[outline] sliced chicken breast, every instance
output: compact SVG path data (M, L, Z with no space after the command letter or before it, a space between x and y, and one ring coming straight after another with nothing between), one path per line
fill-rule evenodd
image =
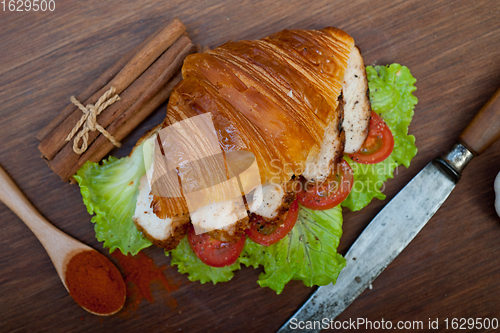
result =
M139 231L143 232L146 237L155 244L168 250L173 249L178 245L180 241L187 233L189 226L189 214L171 217L160 215L155 204L155 199L151 192L146 174L140 179L139 191L133 220Z
M249 207L249 213L262 216L267 223L280 225L284 220L291 204L296 199L296 194L293 188L295 181L291 180L290 182L281 185L273 184L267 184L262 187L262 204L256 207Z
M343 89L342 94L344 102L344 119L342 125L345 135L345 142L344 153L353 153L359 150L366 138L370 121L371 107L368 95L368 85L364 62L362 57L357 47L353 47L349 57L348 64L343 82Z
M311 151L308 158L304 172L302 174L307 180L323 181L329 177L334 166L342 157L344 153L353 153L359 150L367 136L370 118L371 108L369 99L367 94L368 90L368 85L364 63L358 48L354 46L349 56L347 67L343 81L342 94L339 98L339 102L336 113L338 118L332 120L325 131L322 144L318 151Z
M344 132L339 124L341 124L344 115L343 100L339 97L339 102L336 113L339 117L330 123L325 131L323 141L319 151L316 155L310 154L306 164L305 170L302 174L302 176L311 181L318 181L320 182L326 180L330 175L336 162L339 162L342 157L344 152L345 136Z

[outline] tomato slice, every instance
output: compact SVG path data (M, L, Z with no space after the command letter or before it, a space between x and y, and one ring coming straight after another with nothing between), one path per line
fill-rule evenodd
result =
M191 226L188 235L189 244L196 255L201 261L210 266L215 267L222 267L231 265L237 260L241 253L245 243L245 235L242 236L240 240L236 243L223 242L212 238L206 233L196 235L193 225Z
M368 135L365 141L359 151L349 156L353 161L364 164L374 164L382 161L389 157L393 150L394 146L394 139L391 131L382 118L372 110Z
M250 221L250 227L247 231L248 236L255 242L261 245L268 246L276 243L287 235L293 227L294 227L298 217L299 209L298 200L295 200L291 205L283 223L279 226L266 224L266 223L262 217L258 215L252 215L256 218Z
M352 170L348 163L343 159L342 162L338 164L338 170L334 180L320 184L310 184L304 183L304 188L297 195L298 200L301 205L307 208L315 210L324 210L332 208L341 203L349 194L352 188L354 179Z

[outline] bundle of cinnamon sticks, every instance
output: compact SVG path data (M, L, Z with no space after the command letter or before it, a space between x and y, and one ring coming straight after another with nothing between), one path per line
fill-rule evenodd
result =
M95 118L95 122L113 138L114 143L99 131L89 131L85 139L85 147L80 151L74 146L82 146L81 142L74 143L75 138L69 133L82 130L77 125L84 114L80 108L72 102L48 125L38 133L37 138L40 142L39 149L52 170L61 177L64 181L68 181L86 161L99 162L121 140L127 135L141 122L167 99L175 85L182 79L180 71L184 59L187 55L196 52L196 48L185 32L186 27L177 18L156 32L106 71L82 93L74 99L85 110L85 106L93 107L101 102L103 95L111 92L117 95L116 100L103 109Z

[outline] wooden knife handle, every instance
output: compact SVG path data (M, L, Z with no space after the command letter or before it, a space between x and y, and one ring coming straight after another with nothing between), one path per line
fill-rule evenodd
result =
M481 153L500 137L500 87L481 109L462 133L459 138L462 144L468 148L474 155L478 155Z

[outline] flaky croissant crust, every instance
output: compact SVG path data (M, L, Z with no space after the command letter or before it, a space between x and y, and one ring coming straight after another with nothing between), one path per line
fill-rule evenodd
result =
M252 151L256 156L263 184L269 181L286 182L294 175L301 175L310 153L318 150L321 145L326 127L333 121L339 122L337 107L349 55L354 43L353 39L342 30L330 27L320 30L284 30L261 40L230 42L205 53L191 55L186 58L182 70L184 80L176 87L169 100L166 123L170 123L211 111L221 147L225 151L245 149Z

